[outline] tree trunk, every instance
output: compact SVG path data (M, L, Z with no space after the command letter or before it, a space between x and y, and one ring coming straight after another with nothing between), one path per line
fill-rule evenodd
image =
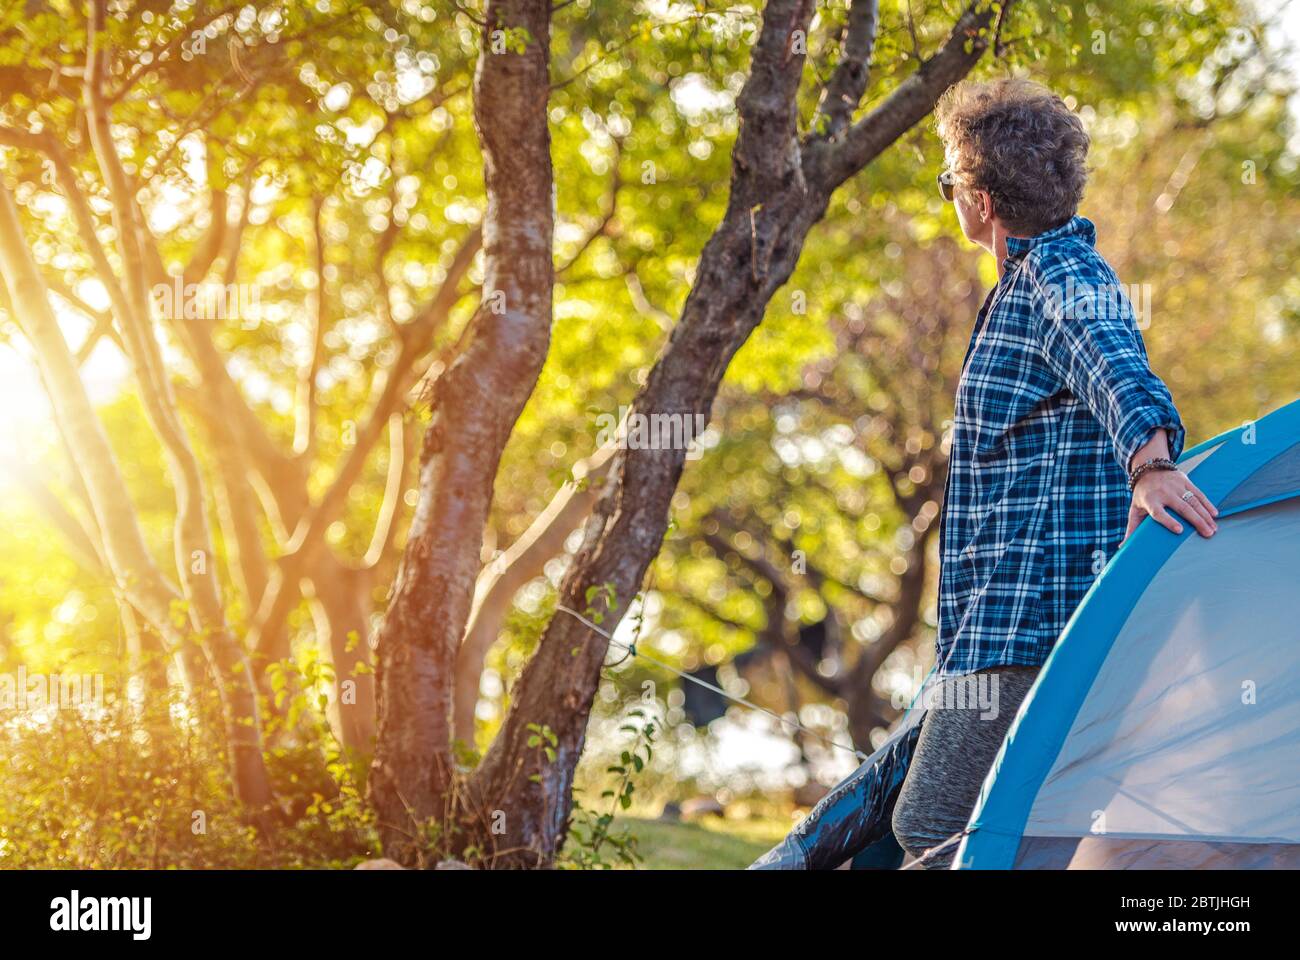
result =
M804 56L786 54L793 29L807 30L811 10L798 0L773 0L767 7L751 73L738 102L742 123L734 151L731 192L725 217L703 251L695 283L668 344L633 405L633 416L674 415L694 424L696 414L708 417L715 392L733 355L761 319L767 302L793 271L806 233L825 211L828 194L810 186L804 177L797 137L795 98ZM562 844L570 811L572 781L606 650L606 641L572 616L557 612L514 689L507 721L477 772L473 786L482 806L505 811L504 865L533 866L548 863ZM578 612L588 609L587 590L613 583L616 600L604 623L611 630L636 594L666 531L670 505L688 449L682 444L674 449L625 449L613 470L618 481L602 498L588 524L582 549L560 589L560 604ZM548 726L556 738L554 761L528 743L534 725Z
M571 484L564 486L515 543L481 573L476 583L474 603L464 639L457 654L454 699L454 738L469 746L474 744L476 707L484 662L512 606L515 594L532 579L541 575L547 562L561 553L565 541L590 511L605 480L615 451L612 445L599 451L575 468L575 474L587 482L581 489Z
M352 569L336 562L333 576L322 575L319 563L311 581L313 592L310 607L322 656L331 664L335 674L334 694L327 708L328 718L335 736L349 750L368 755L374 746L376 700L374 678L370 668L369 645L369 606L368 599L370 572L364 569Z
M991 8L971 6L959 20L945 45L867 116L850 127L837 106L846 99L855 105L864 92L871 44L861 38L874 29L875 3L854 2L842 49L843 58L829 87L839 92L825 107L825 131L801 140L797 127L796 95L803 66L803 49L813 5L805 0L769 0L748 77L738 101L741 124L733 154L731 192L725 217L705 248L681 319L633 406L634 415L706 415L729 361L761 319L768 302L793 271L808 232L824 213L832 191L927 114L942 91L966 74L984 52ZM470 792L478 809L504 813L505 835L475 838L500 850L497 866L536 866L550 863L567 834L573 777L606 651L606 640L573 617L559 611L512 692L512 705L502 730L472 780ZM561 605L585 611L588 592L612 584L617 597L603 622L611 632L638 589L666 531L671 498L682 470L686 448L623 450L615 469L616 483L602 498L588 524L583 547L561 587ZM555 740L550 757L530 741L538 727L548 727Z
M389 606L378 634L379 722L376 753L368 785L386 855L401 860L418 861L427 824L441 815L452 784L451 713L455 657L470 610L496 472L504 445L537 380L549 346L552 299L553 180L547 112L550 0L488 0L474 85L476 122L483 149L487 206L483 233L485 257L483 295L466 347L433 387L432 418L422 445L419 476L420 495Z
M895 719L896 712L888 701L876 694L871 685L873 678L890 655L913 636L922 616L921 605L927 578L927 547L930 537L921 534L904 556L909 566L899 578L897 595L890 605L893 617L889 626L862 654L845 680L843 694L848 704L849 732L857 749L870 753L871 735L876 729L886 726Z
M117 316L140 389L143 405L162 446L176 500L173 548L188 617L217 679L236 799L262 817L274 800L262 752L260 722L249 663L239 642L229 632L219 585L200 468L179 414L153 326L146 263L139 240L147 229L137 216L136 206L111 133L108 112L101 89L106 67L104 41L106 0L93 0L89 19L84 91L90 140L109 192L127 296Z
M48 302L45 288L23 240L17 209L9 190L0 184L0 270L13 303L17 321L35 351L43 382L47 385L54 416L76 459L74 465L83 479L103 541L104 555L118 584L134 606L168 633L169 641L177 642L177 630L160 626L170 623L171 606L178 593L163 578L147 549L133 511L126 508L130 501L120 469L86 392L74 360Z
M19 321L36 353L59 427L77 457L75 464L85 482L103 541L104 554L121 591L150 624L177 649L195 641L173 622L177 593L158 571L145 545L119 467L87 395L74 360L49 305L46 290L23 240L16 207L8 190L0 186L0 270L14 302ZM217 675L232 682L221 685L233 781L239 801L260 812L273 800L260 751L255 708L245 669L240 683L238 649L222 627L209 632L203 644ZM193 572L195 563L210 562L211 548L196 561L187 554L178 539L177 560L185 565L181 573ZM210 599L190 593L189 599L207 609ZM252 726L240 721L252 717Z

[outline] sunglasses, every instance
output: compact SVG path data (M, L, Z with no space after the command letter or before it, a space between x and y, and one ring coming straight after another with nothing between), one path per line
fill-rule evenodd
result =
M939 191L943 199L947 202L953 202L955 194L956 180L955 175L950 171L946 170L937 175L937 180Z

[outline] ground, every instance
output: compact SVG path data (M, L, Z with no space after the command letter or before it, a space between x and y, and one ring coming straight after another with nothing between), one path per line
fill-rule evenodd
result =
M791 826L791 822L768 819L728 819L708 817L693 821L663 821L628 817L619 819L618 826L629 828L638 841L638 848L643 858L640 869L735 869L744 868L782 839Z

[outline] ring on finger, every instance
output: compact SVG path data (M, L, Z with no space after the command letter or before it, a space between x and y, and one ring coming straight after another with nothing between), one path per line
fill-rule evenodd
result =
M1188 490L1183 493L1180 499L1184 502L1188 502L1192 500L1195 495L1192 490Z

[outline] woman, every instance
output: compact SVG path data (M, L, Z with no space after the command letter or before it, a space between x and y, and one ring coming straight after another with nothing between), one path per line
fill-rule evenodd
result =
M1093 223L1075 215L1085 186L1088 138L1078 118L1050 90L1025 80L1006 79L987 83L964 82L948 91L935 110L948 168L940 177L941 193L954 204L964 236L995 255L999 279L978 314L958 389L941 529L937 667L939 679L892 821L903 848L928 868L947 868L1008 726L1068 618L1123 539L1147 515L1178 536L1185 522L1206 538L1215 532L1217 510L1173 463L1183 449L1184 429L1166 386L1151 372L1131 306L1114 272L1094 248Z

